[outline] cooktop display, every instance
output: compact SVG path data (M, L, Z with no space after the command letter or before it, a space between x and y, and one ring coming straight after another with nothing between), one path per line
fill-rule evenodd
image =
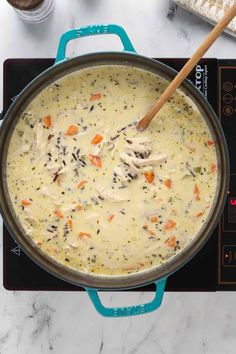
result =
M209 240L197 256L175 273L168 278L166 291L203 291L236 290L236 159L235 155L236 141L236 60L202 59L189 76L193 84L200 90L216 112L221 122L226 138L229 150L231 166L230 185L226 205L221 220ZM48 273L35 264L22 250L3 225L3 286L9 290L45 290L76 291L84 289L60 280ZM3 111L2 118L12 102L26 85L34 78L53 64L55 59L7 59L4 64L4 84ZM177 70L181 69L187 59L173 59L162 58L158 59ZM138 289L142 291L154 290L154 286L150 285Z

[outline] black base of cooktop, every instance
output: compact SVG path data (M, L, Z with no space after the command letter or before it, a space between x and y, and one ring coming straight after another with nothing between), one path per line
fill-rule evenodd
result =
M236 190L236 174L232 171L229 194L223 217L209 240L200 252L191 261L168 278L166 291L203 291L236 290L236 238ZM236 146L236 124L233 124L233 119L236 119L236 60L202 59L189 76L194 85L200 90L212 106L221 121L226 137L229 148L232 170L236 164L234 150ZM4 225L3 227L3 286L9 290L47 290L74 291L83 290L83 288L75 286L53 276L36 265L31 259L27 257L10 235ZM4 64L4 113L23 88L35 77L54 63L54 59L7 59ZM179 71L188 59L165 59L159 60ZM142 291L148 291L156 289L152 284L138 289Z

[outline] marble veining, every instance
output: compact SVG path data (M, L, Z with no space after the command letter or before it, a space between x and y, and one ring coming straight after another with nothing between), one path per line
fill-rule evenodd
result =
M170 4L169 6L167 16L166 14L167 19L170 19L168 20L173 21L175 17L177 10L178 6L171 1L170 0Z
M154 313L130 318L106 319L97 314L86 293L64 292L8 292L0 285L0 354L46 354L50 353L63 354L174 354L235 354L236 342L236 320L235 293L165 293L161 308ZM58 41L61 33L67 29L77 26L96 23L117 23L123 25L127 31L137 51L144 55L158 57L190 56L195 48L210 30L211 26L200 19L173 5L171 1L163 0L149 0L145 1L129 0L64 0L56 1L55 12L50 20L37 26L22 23L5 0L0 2L0 75L2 83L2 64L7 57L51 57L55 56ZM120 50L121 46L117 38L109 36L100 38L74 41L69 46L67 54L73 56L91 51L106 50ZM106 306L125 306L150 301L154 294L138 292L114 292L101 294L101 298ZM207 54L208 57L236 57L235 39L223 34ZM2 285L2 262L0 262L0 282ZM2 225L0 221L0 235L2 235ZM2 85L0 85L0 95L2 98ZM0 99L0 111L3 104ZM0 241L0 250L2 253L2 245Z

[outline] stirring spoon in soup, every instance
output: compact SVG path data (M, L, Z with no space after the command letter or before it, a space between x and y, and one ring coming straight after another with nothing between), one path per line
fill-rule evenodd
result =
M138 131L142 131L146 129L152 120L180 85L207 51L215 41L222 32L236 15L236 3L230 7L227 12L195 52L191 58L187 62L184 66L154 104L149 109L143 118L138 122L137 127Z

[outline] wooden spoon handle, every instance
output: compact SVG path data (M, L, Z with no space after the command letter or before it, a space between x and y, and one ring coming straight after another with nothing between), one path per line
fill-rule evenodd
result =
M183 81L188 75L203 56L215 41L221 33L227 26L236 15L236 1L235 4L230 8L204 41L184 66L174 79L168 86L165 91L164 91L156 102L148 111L144 117L138 122L137 127L138 131L143 131L149 124L154 117L159 111L165 103L172 95Z

